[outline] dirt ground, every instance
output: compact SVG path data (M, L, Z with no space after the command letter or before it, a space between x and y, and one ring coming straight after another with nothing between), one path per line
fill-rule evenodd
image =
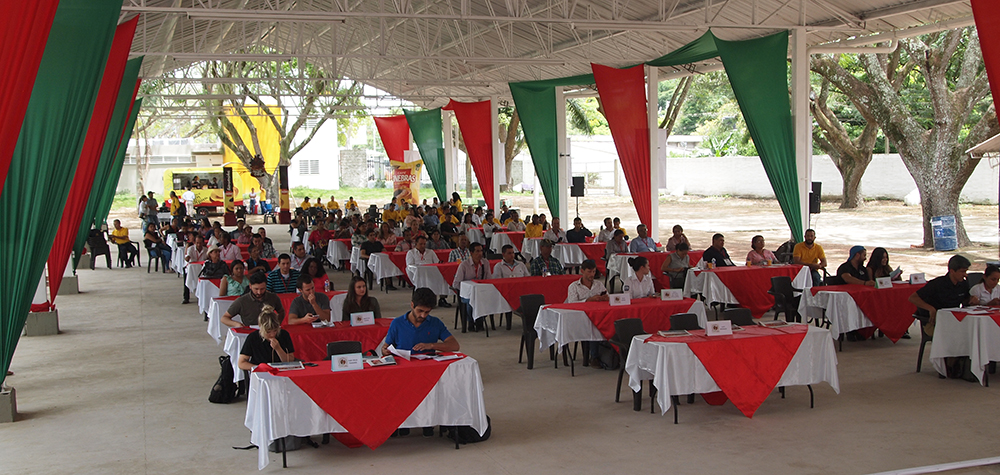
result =
M876 247L885 247L889 252L891 266L902 266L904 277L913 272L925 272L929 277L944 274L947 261L956 252L936 252L914 247L922 243L921 211L919 207L905 206L900 201L870 201L862 208L854 210L840 210L835 202L823 202L822 213L812 216L811 226L817 231L817 241L825 248L830 266L834 268L847 259L849 247L858 244L865 246L869 252ZM708 248L714 233L725 233L727 249L736 262L740 262L750 249L751 238L756 234L764 235L767 249L774 250L790 237L778 204L776 200L724 197L685 196L660 198L660 240L669 238L673 224L681 224L695 249ZM987 261L998 261L998 207L989 205L961 205L965 227L974 245L958 250L974 263L972 270L982 271ZM633 230L638 223L638 218L630 199L608 195L592 195L579 200L579 211L586 227L594 231L599 228L604 217L620 217L626 229ZM131 208L113 210L109 219L120 218L127 227L138 230L139 222ZM527 194L513 196L514 205L522 211L522 216L533 212L533 196ZM539 211L551 215L541 197ZM250 216L250 224L261 224L261 216ZM570 201L570 216L576 215L576 201ZM358 201L363 209L371 204L384 204Z

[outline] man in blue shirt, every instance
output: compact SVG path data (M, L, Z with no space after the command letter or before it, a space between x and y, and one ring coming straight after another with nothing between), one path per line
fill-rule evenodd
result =
M632 240L629 246L629 251L632 253L649 252L658 252L655 240L647 235L647 226L641 223L637 228L638 237Z
M419 353L432 351L447 352L459 351L460 346L457 340L448 330L445 324L439 319L429 315L435 306L438 299L434 292L428 288L422 287L414 290L411 297L411 311L393 320L381 348L382 355L388 355L388 346L393 345L396 349L408 350Z

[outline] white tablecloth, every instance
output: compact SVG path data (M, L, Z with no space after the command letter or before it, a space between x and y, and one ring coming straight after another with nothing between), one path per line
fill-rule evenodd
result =
M197 298L197 292L199 276L203 267L203 263L191 263L187 265L187 278L186 276L185 284L191 292L195 292Z
M410 278L415 288L427 287L432 290L439 296L448 296L454 294L451 290L451 283L445 281L440 271L436 266L430 265L423 265L419 266L407 266L407 273Z
M497 289L492 284L486 283L478 283L470 281L464 281L460 283L460 297L469 299L473 310L474 319L476 319L495 314L502 314L513 311L507 301Z
M960 323L954 316L953 311L970 309L942 309L937 311L936 321L930 355L930 361L939 374L947 375L944 358L970 356L973 372L982 384L986 364L992 361L1000 361L1000 326L989 315L967 315Z
M607 267L609 280L616 276L622 276L621 279L623 280L629 277L634 277L635 273L634 272L627 262L628 258L636 256L635 254L629 253L621 253L617 254L614 254L609 258ZM701 261L691 263L696 267L700 265ZM654 271L658 271L658 269L650 269ZM690 295L690 293L685 293L685 295Z
M170 266L176 273L181 274L183 273L185 264L184 255L184 245L176 240L176 234L168 234L166 240L166 244L170 246L172 252L171 257Z
M500 254L503 246L508 244L512 245L516 252L521 252L520 247L512 241L506 234L498 233L494 233L494 234L491 240L491 244L490 249L496 253Z
M643 342L650 335L640 335L633 338L625 368L629 375L629 385L635 392L641 388L641 381L652 379L652 383L658 390L657 400L661 409L661 414L665 414L671 407L671 396L713 392L721 390L686 343L655 342L647 343ZM806 335L778 383L778 387L815 384L826 381L839 395L839 381L835 348L829 330L810 326Z
M535 323L535 329L539 337L539 348L543 350L554 344L559 352L564 345L582 341L605 341L604 337L590 319L585 312L577 310L554 308L550 306L543 306L540 310ZM687 312L697 314L700 328L707 328L707 317L704 305L701 301L695 301Z
M401 275L404 273L392 262L387 254L383 253L376 253L369 256L368 263L368 268L372 271L376 281L380 281L385 278L389 278Z
M578 244L556 244L553 248L553 254L560 262L565 267L576 266L581 264L587 258Z
M364 274L360 268L360 248L356 247L352 247L350 255L350 262L352 271L358 274Z
M536 257L540 254L539 249L542 238L525 238L523 241L523 248L520 252L525 259L529 261Z
M838 339L841 334L863 328L875 326L863 313L849 293L840 291L830 291L820 290L814 295L809 291L803 292L799 305L798 312L807 318L806 322L822 318L824 309L830 325L831 336Z
M477 242L484 245L486 244L485 234L481 229L475 228L471 228L467 230L466 235L471 243L473 242Z
M726 287L714 272L701 272L696 276L696 268L688 269L683 292L685 296L690 296L696 293L701 293L704 297L706 302L720 302L730 304L739 304L738 300L734 297L730 290ZM804 289L812 286L811 274L807 266L803 266L792 281L792 287L800 289Z
M289 378L263 373L252 373L245 420L245 426L251 430L251 442L258 447L258 468L262 470L269 464L269 452L265 449L271 441L291 435L300 436L347 432L342 426L321 408ZM477 360L467 357L449 365L437 383L410 416L402 423L401 428L416 428L439 426L472 426L481 436L487 427L482 381ZM378 394L379 388L368 388L374 394Z
M204 279L198 278L195 295L198 300L199 314L202 314L208 312L212 299L219 296L220 287L208 279ZM192 265L188 268L193 271L193 270L196 265ZM199 268L197 273L201 274L201 269Z
M340 265L342 261L346 261L351 260L351 252L348 248L342 241L330 240L329 242L327 254L327 260L332 264L336 266Z

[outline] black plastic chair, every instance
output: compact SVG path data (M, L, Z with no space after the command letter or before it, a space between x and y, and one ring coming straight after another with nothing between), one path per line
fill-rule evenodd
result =
M137 261L131 264L141 267L141 255L140 255L138 243L134 241L130 241L126 244L118 244L118 250L117 267L121 268L130 264L128 257L131 252L131 255ZM133 247L130 251L126 246L130 246L129 245Z
M750 326L754 325L754 322L751 310L746 308L731 308L725 310L723 313L723 318L731 321L733 325L746 326Z
M982 282L984 276L984 272L969 272L966 277L968 284L970 288Z
M919 323L921 339L920 344L916 369L916 372L921 372L922 362L925 349L925 345L929 342L931 342L933 337L926 334L924 327L929 321L929 314L925 311L919 308L913 316Z
M360 341L338 341L327 343L327 359L329 359L335 355L357 353L362 353L362 345Z
M774 297L775 303L771 310L774 310L774 320L778 320L778 313L785 313L785 320L791 322L793 321L800 322L801 318L797 310L801 296L795 296L793 292L801 292L803 289L795 289L792 285L791 277L786 276L775 276L771 278L771 289L767 292Z
M613 345L617 347L621 363L618 376L615 401L617 404L620 400L620 395L625 365L633 337L646 333L643 328L642 320L638 318L628 318L614 321L615 334L609 342Z
M526 351L527 355L527 369L533 369L534 355L535 354L534 345L538 335L534 327L540 307L545 304L545 300L544 295L538 294L520 295L520 306L522 325L522 333L520 343L518 362L520 364L522 360L522 356Z
M155 271L160 271L161 250L157 248L151 241L145 240L144 241L145 248L147 252L147 273L150 273L150 268L155 265ZM163 272L167 272L167 266L165 263L164 266Z
M93 270L95 269L96 260L99 255L104 255L106 260L107 266L110 270L112 268L110 248L101 231L97 229L92 229L89 233L87 244L90 254L90 269Z
M702 329L699 324L697 315L693 313L682 313L678 314L670 315L670 330L698 330Z

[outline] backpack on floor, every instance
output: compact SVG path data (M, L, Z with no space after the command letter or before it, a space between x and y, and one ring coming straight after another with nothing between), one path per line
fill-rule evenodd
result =
M454 439L457 433L457 442L461 444L476 443L484 441L490 438L491 434L491 421L488 415L487 417L487 427L482 436L473 428L470 426L446 427L442 427L442 429L447 431L446 437Z
M209 398L209 402L216 403L227 404L236 399L238 387L234 380L234 372L230 357L228 355L218 357L221 368L221 374L213 386Z
M591 342L592 345L597 343L598 347L598 358L601 364L602 369L609 370L615 370L619 369L621 363L619 354L617 350L607 342Z

